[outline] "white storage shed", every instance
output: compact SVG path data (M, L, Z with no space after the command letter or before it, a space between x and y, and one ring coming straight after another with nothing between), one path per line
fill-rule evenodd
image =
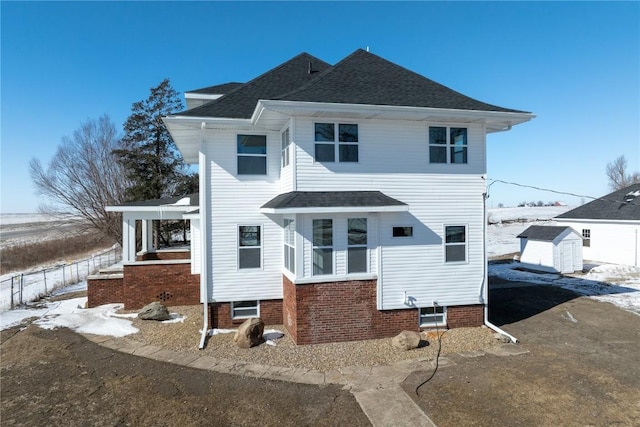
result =
M520 243L521 254L520 259L522 266L530 269L547 272L566 273L582 270L583 266L582 239L581 235L571 227L565 226L543 226L533 225L516 237L521 238Z

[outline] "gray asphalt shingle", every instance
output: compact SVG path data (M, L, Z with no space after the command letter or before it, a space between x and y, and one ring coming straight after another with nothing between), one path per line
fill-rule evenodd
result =
M545 241L552 241L566 230L570 229L570 227L564 226L544 226L534 225L529 227L517 236L519 238L526 238L530 240Z
M261 208L270 209L299 208L305 208L312 207L316 208L335 207L369 207L392 206L405 206L406 204L388 196L379 191L294 191L279 195L264 204Z
M588 219L611 220L627 220L640 221L640 182L614 192L557 216L556 218L567 219Z

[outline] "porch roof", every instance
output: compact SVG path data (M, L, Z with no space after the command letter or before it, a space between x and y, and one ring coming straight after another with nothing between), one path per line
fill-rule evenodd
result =
M182 219L184 214L190 214L198 211L199 207L199 193L194 193L183 196L131 202L115 205L105 207L106 211L111 212L121 212L126 216L134 216L139 219Z
M293 213L328 213L351 212L391 212L408 211L408 204L388 196L379 191L294 191L278 195L260 207L262 213L280 214Z

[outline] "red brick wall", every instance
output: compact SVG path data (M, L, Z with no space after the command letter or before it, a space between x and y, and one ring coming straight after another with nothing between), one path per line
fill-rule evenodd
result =
M231 314L231 303L227 302L223 303L209 303L209 327L225 329L230 328L235 328L242 324L247 319L232 319ZM282 300L260 300L259 317L264 321L266 325L278 325L283 323L283 304Z
M167 306L184 305L195 305L200 304L200 275L191 273L191 263L167 264L158 264L135 264L125 265L123 269L124 274L123 295L126 309L137 309L157 300Z
M88 299L87 303L88 307L94 307L105 304L114 303L124 303L123 284L123 277L117 278L99 278L87 280L87 295Z
M446 315L448 328L469 327L476 327L484 324L484 305L465 305L463 306L453 306L447 307L447 311Z
M377 280L337 282L293 285L287 278L283 277L285 327L296 344L311 344L392 337L403 330L418 330L418 311L414 309L391 310L379 311L376 307Z
M189 251L164 251L160 252L148 252L137 256L136 259L137 261L160 260L177 260L190 259L191 255Z

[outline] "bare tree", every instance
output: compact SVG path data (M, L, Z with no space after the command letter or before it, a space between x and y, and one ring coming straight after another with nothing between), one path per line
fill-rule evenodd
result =
M633 184L640 183L640 174L638 171L631 173L627 173L627 160L623 154L613 161L607 164L606 169L606 174L609 180L609 187L614 191L621 189Z
M120 138L115 126L106 114L96 120L88 120L69 137L65 136L52 159L45 170L39 160L33 157L30 163L30 174L38 193L46 198L49 203L40 205L40 211L53 214L70 213L82 217L87 228L99 231L103 235L121 242L122 230L119 214L105 211L105 206L123 203L127 182L122 167L112 152L120 146Z

